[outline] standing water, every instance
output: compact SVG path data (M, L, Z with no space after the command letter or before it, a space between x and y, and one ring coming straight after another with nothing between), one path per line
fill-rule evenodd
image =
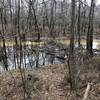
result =
M33 49L35 48L34 45L39 45L39 46L43 45L43 42L39 43L40 44L35 44L35 42L31 43L32 42L26 42L25 44L27 45L25 49L22 50L22 55L21 60L22 58L21 65L22 69L23 67L28 69L42 66L46 66L52 64L60 64L64 63L64 59L61 58L64 58L65 54L65 52L59 51L62 52L61 56L59 52L56 52L58 48L55 47L53 50L53 52L51 52L47 50L46 51L44 46L44 48L41 48L44 50L40 50L37 52L38 51ZM7 42L6 44L7 48L8 64L9 68L7 69L14 69L18 68L20 61L20 55L17 60L16 56L17 57L14 49L13 48L11 43ZM100 49L100 40L94 40L93 43L93 49ZM68 46L70 41L68 40L60 40L59 43L61 43L67 46ZM4 69L4 67L2 59L0 61L0 71L3 71ZM81 43L84 48L86 48L86 41L84 40L82 40ZM77 43L78 45L77 41L75 46L77 47ZM2 56L1 54L0 56ZM32 45L34 46L31 46ZM51 48L52 50L52 47Z

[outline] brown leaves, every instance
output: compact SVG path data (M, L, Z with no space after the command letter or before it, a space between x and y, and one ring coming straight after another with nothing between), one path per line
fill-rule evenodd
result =
M27 71L26 69L25 78L25 86L27 93L25 94L26 98L29 98L29 96L31 100L81 100L83 97L86 87L77 90L77 96L75 91L70 91L69 84L68 82L63 80L65 80L65 74L66 76L66 80L67 80L68 76L67 67L65 65L51 65L45 68L41 68L37 70L33 70ZM9 73L4 73L0 74L0 100L23 100L23 86L21 78L19 71L13 71L12 73L14 77L14 80ZM100 98L99 96L100 94L100 84L98 83L99 84L95 84L90 91L91 95L90 94L89 96L89 100L91 100L90 97L91 96L92 96L93 100L100 100L97 98ZM82 81L87 81L88 77L92 76L88 73L89 74L82 74ZM61 84L65 82L67 83L68 84ZM32 78L29 80L30 76ZM66 71L65 68L65 66L66 67ZM86 75L87 77L87 78L85 77ZM15 83L14 81L15 78ZM67 75L66 73L67 71Z

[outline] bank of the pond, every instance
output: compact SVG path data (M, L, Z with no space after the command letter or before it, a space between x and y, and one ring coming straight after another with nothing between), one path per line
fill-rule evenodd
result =
M59 65L50 65L47 67L43 67L37 70L36 69L32 70L25 70L25 78L24 78L25 83L26 95L25 93L26 100L82 100L85 90L86 87L77 90L77 95L75 91L70 91L69 84L67 80L68 78L68 72L67 65L61 64ZM23 85L21 76L20 71L16 70L17 71L5 72L1 74L0 75L0 100L23 100ZM100 94L99 96L100 88L100 84L98 83L97 83L92 87L91 91L90 89L90 95L88 99L89 100L91 100L91 98L90 97L94 98L93 100L96 98L97 98L96 100L98 100L100 99ZM83 80L88 82L87 80L83 79ZM94 95L91 94L92 92ZM94 76L96 74L95 72ZM66 74L66 79L65 77ZM86 73L85 75L87 75Z

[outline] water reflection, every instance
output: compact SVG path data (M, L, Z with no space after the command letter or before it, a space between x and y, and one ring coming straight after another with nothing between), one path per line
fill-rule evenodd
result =
M29 46L32 45L32 43L29 45L27 45L24 49L23 47L22 54L21 60L22 58L21 65L22 69L23 67L29 69L37 67L44 66L51 64L60 64L64 63L64 60L56 56L63 56L63 57L65 56L65 52L63 51L56 54L49 51L53 51L54 52L59 50L59 48L52 48L51 46L51 50L50 48L48 53L47 50L44 49L43 51L34 50L35 47L33 46ZM18 53L18 59L17 57L15 49L13 47L9 46L8 48L7 46L7 52L8 60L7 58L8 62L9 69L14 69L18 68L20 61L20 57ZM100 49L100 40L94 40L93 43L93 49ZM69 45L69 40L59 40L60 43L67 45ZM3 62L1 59L0 64L0 70L1 72L4 68ZM81 43L84 48L86 48L86 41L84 40L82 40ZM78 45L78 44L79 43L75 42L76 46L75 44L76 48ZM39 45L41 46L41 42Z
M51 64L59 64L64 63L62 61L54 56L47 54L45 53L47 52L39 52L39 55L36 55L36 53L30 54L27 55L26 53L25 58L23 56L22 59L21 66L28 69L35 68L38 66L38 67L42 66L46 65L44 66ZM20 63L20 58L18 58L18 62L17 63L17 58L16 57L14 61L14 55L13 55L14 53L13 49L11 54L10 52L10 56L8 58L8 65L10 70L13 69L14 69L18 68L19 64L18 63ZM3 70L4 66L3 68L3 63L1 60L0 65L0 70ZM37 61L38 59L38 63Z

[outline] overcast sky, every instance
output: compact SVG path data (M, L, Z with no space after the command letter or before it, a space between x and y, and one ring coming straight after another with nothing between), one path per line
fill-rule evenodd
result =
M100 0L96 0L96 5L100 4ZM90 0L86 0L90 3L92 1Z
M97 4L100 4L100 0L97 0Z
M100 0L96 0L96 5L100 4ZM87 0L87 1L90 5L91 0ZM64 1L62 0L57 0L60 1ZM38 1L42 1L44 0L40 0ZM70 1L72 0L68 0ZM46 1L47 0L45 0L45 1Z

